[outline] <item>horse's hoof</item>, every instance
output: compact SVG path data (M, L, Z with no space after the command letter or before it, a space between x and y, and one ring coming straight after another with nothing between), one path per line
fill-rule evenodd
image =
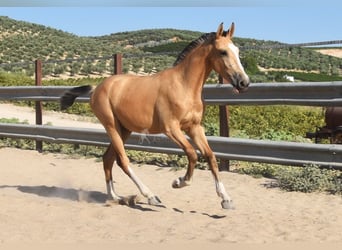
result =
M174 188L179 188L180 186L180 180L179 179L181 178L177 178L177 179L173 181L172 186Z
M161 200L156 196L151 196L153 197L148 198L148 202L150 206L151 205L156 206L161 204Z
M223 200L221 203L222 208L225 209L232 209L232 210L236 208L234 206L232 200Z
M190 184L189 182L184 180L184 177L181 177L177 178L177 179L173 181L172 186L174 188L182 188L186 186L189 186Z

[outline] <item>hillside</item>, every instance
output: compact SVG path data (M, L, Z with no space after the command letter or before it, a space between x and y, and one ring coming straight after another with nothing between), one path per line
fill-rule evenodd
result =
M58 76L62 74L69 76L86 75L92 74L101 75L110 73L113 67L112 62L108 57L117 52L124 53L124 72L151 73L161 70L172 65L176 56L188 43L202 34L198 32L172 29L153 29L128 32L123 32L97 37L81 37L73 34L36 24L14 20L4 16L0 16L0 70L12 72L24 72L28 75L33 75L34 70L32 62L38 58L44 61L44 75ZM263 68L267 73L269 69L278 69L282 71L299 71L320 73L328 75L341 75L342 59L337 57L323 54L311 49L301 48L263 49L242 49L251 46L257 47L264 46L281 45L279 42L250 39L237 38L233 40L241 49L242 62L252 76L254 81L265 81L276 78L273 73L269 76L263 72L259 72L258 68ZM78 61L58 62L65 59L76 59ZM100 57L107 57L101 61Z

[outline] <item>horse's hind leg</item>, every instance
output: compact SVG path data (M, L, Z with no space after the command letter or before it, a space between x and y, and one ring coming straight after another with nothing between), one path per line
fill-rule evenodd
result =
M129 165L129 160L125 152L124 145L125 140L127 139L131 132L124 128L116 118L113 113L109 102L98 102L107 96L103 97L94 93L92 97L91 106L94 113L103 125L104 126L109 137L110 137L111 143L109 147L103 157L104 168L108 193L108 198L115 197L119 197L115 193L112 181L112 167L115 160L117 161L117 163L121 168L133 181L137 186L142 194L143 195L148 198L150 204L155 205L159 204L160 200L150 191L135 174Z
M124 197L120 196L115 192L112 174L112 169L115 161L117 157L112 142L107 149L103 156L103 163L107 189L108 201L111 202L128 205L132 205L136 203L137 199L137 197L136 196L132 196ZM130 133L129 131L125 130L121 132L121 137L124 142L128 137L129 137Z
M120 134L118 130L112 127L106 127L107 132L111 139L111 143L112 149L115 153L115 156L117 163L120 167L130 178L136 185L140 191L142 195L148 198L149 204L153 205L157 205L161 203L158 197L154 195L146 185L137 177L132 169L129 165L129 160L125 152L124 145L124 141L127 139L131 132L122 127L117 123L115 128L119 128Z
M110 144L107 149L102 158L103 158L103 165L105 176L106 185L107 191L108 200L110 201L119 202L121 198L119 197L121 196L117 195L114 189L113 179L112 174L112 170L114 162L116 158L116 155L112 144Z

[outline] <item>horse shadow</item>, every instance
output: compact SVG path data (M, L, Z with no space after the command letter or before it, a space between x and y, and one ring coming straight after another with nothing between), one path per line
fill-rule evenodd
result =
M96 191L88 191L80 189L68 188L41 185L37 186L10 185L9 185L0 185L0 189L12 188L24 193L29 194L36 195L41 197L50 198L59 198L71 201L78 202L82 202L100 204L107 207L111 207L112 203L108 202L107 198L107 194L102 192ZM130 204L120 203L120 205L124 205L130 208L135 209L146 212L156 212L160 211L152 208L146 203L140 201L134 204ZM188 212L192 214L198 213L213 219L222 219L226 217L226 215L213 215L206 213L201 213L193 210ZM171 208L175 212L184 214L186 212L177 208ZM157 208L166 208L166 206L162 205L158 205Z
M87 191L80 189L79 190L71 188L67 188L41 185L37 186L30 186L14 185L12 186L8 185L0 186L0 189L9 188L14 188L24 193L32 194L43 197L50 198L61 198L66 200L83 202L92 203L105 203L107 197L105 193L94 191Z
M37 186L8 185L1 185L0 189L10 188L14 188L24 193L36 195L41 197L52 198L59 198L71 201L78 202L94 203L101 204L105 206L108 206L107 198L107 194L101 192L95 191L88 191L80 189L68 188L41 185ZM136 209L143 211L156 211L152 209L144 207L139 204L130 205L126 205L131 208ZM120 205L125 205L124 203Z
M227 217L227 215L222 215L210 214L203 212L201 213L194 210L190 210L192 211L189 211L189 213L194 214L198 214L198 213L204 216L206 216L213 219L223 219ZM174 211L178 213L184 214L186 212L177 208L173 208L173 212Z

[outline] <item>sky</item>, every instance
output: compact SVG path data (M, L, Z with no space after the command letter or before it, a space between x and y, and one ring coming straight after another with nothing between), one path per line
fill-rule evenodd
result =
M82 0L0 0L0 15L16 19L44 25L82 36L94 36L107 35L112 33L145 29L169 28L199 31L204 33L216 31L219 24L223 21L227 29L235 21L235 36L239 37L278 41L285 43L297 43L316 42L332 40L342 40L341 26L342 22L342 0L327 0L323 1L309 0L278 0L182 0L174 1L150 0L142 1L134 0Z

